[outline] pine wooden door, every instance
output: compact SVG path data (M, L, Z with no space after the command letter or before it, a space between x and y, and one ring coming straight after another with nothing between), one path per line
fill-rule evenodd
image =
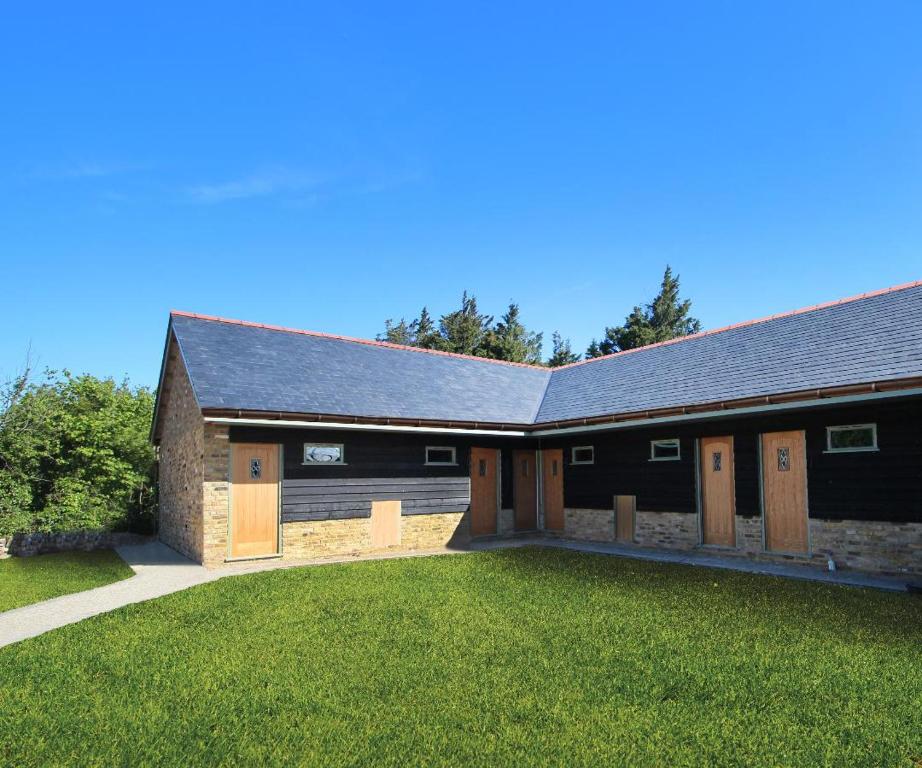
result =
M733 436L701 438L699 452L701 483L702 522L702 539L704 544L732 547L736 546L735 531L735 480Z
M232 448L230 554L231 558L267 556L278 553L279 521L279 446L275 444L233 443Z
M777 552L794 553L808 553L807 478L805 435L803 430L762 434L762 473L765 538L766 549Z

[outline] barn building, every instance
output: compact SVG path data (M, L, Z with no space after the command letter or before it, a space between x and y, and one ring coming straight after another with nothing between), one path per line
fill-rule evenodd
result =
M890 574L922 575L922 281L553 369L495 361L180 312L170 315L152 433L160 458L160 536L167 544L208 567L244 558L299 558L467 545L472 538L517 536L529 533L674 550L708 549L730 556L801 563Z

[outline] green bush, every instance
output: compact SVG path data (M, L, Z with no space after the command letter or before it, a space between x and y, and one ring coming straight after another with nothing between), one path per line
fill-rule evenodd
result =
M155 452L147 440L155 398L149 389L85 375L47 373L43 383L29 383L26 375L6 386L0 411L0 535L33 532L61 532L77 530L131 530L150 533L155 528L156 498L154 480Z

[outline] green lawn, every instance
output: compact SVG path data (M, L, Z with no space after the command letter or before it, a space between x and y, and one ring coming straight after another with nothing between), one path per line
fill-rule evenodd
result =
M134 573L115 552L108 550L90 552L72 552L24 557L13 557L0 560L0 612L65 594L86 590L129 577Z
M89 620L0 650L0 763L19 766L82 765L288 765L543 764L683 766L687 765L910 766L922 757L922 601L917 597L560 551L529 548L455 556L380 561L276 571L226 579Z

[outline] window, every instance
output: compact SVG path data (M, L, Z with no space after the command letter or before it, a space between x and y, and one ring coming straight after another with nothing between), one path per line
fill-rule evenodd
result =
M571 464L594 464L594 446L580 446L571 448Z
M343 444L318 444L304 443L303 464L307 465L322 464L335 464L340 465L345 464L344 457L344 448Z
M680 460L680 443L679 439L666 439L664 440L654 440L650 442L650 461L659 461Z
M827 452L845 452L874 451L878 450L876 424L859 424L827 427Z
M425 450L425 464L430 466L434 465L453 466L457 464L456 457L456 449L453 447L427 446Z

